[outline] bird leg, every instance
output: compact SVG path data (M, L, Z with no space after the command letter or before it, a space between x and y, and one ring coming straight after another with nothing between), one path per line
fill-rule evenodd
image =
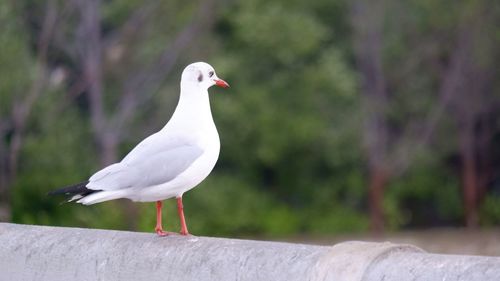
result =
M187 235L189 234L186 223L183 210L182 195L181 197L177 197L177 206L179 218L180 219L181 229L180 234L183 235Z
M165 231L163 231L162 226L162 201L157 201L156 204L156 208L157 210L156 215L157 221L155 229L155 232L160 236L167 236L169 233Z

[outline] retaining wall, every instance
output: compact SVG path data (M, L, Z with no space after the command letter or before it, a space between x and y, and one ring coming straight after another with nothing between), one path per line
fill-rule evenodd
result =
M388 243L346 242L329 247L286 243L174 235L166 237L158 237L154 234L103 230L23 225L0 223L0 280L12 281L33 280L48 280L52 281L67 280L170 280L174 281L201 280L303 281L308 280L356 281L363 280L405 281L410 280L500 280L500 258L494 257L447 255L429 254L414 246Z

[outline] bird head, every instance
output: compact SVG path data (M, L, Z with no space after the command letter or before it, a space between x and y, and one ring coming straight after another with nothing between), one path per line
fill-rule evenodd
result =
M188 83L192 85L196 85L202 88L207 89L214 85L224 88L228 88L229 84L225 81L219 78L218 77L213 67L207 63L203 62L197 62L189 65L185 68L182 74L181 83Z

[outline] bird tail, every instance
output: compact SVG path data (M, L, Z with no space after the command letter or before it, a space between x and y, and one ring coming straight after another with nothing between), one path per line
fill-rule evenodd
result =
M89 182L90 181L85 181L72 185L68 186L49 192L48 195L64 195L68 197L68 202L71 202L85 197L92 194L98 193L101 191L99 190L95 190L89 189L86 187Z
M49 192L48 195L64 195L68 197L67 202L71 202L76 201L76 203L80 203L86 205L90 205L106 201L111 200L122 198L127 195L127 190L113 190L109 191L97 190L90 189L86 187L90 181L86 181L82 182Z
M101 191L94 193L88 195L83 197L78 198L74 198L73 200L77 200L78 199L77 203L80 203L86 205L90 205L106 201L122 198L127 195L127 190L113 190L109 191Z

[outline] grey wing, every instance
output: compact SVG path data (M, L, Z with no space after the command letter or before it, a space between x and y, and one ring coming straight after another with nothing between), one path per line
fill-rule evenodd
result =
M128 163L136 161L141 161L146 156L152 155L158 153L188 144L180 138L176 138L168 137L158 132L143 140L126 155L122 161Z
M96 182L100 180L105 177L110 177L114 176L119 177L120 175L126 167L122 164L128 163L132 163L135 161L142 161L148 157L160 152L172 149L178 146L182 146L183 143L175 139L166 139L159 134L160 133L155 133L142 141L128 153L120 163L116 163L102 169L94 174L89 180L91 183Z
M204 153L200 147L193 145L180 145L151 155L144 155L141 157L136 157L130 161L124 161L112 165L100 171L90 178L87 188L98 190L115 190L129 188L133 187L138 188L151 186L169 182L183 172Z

